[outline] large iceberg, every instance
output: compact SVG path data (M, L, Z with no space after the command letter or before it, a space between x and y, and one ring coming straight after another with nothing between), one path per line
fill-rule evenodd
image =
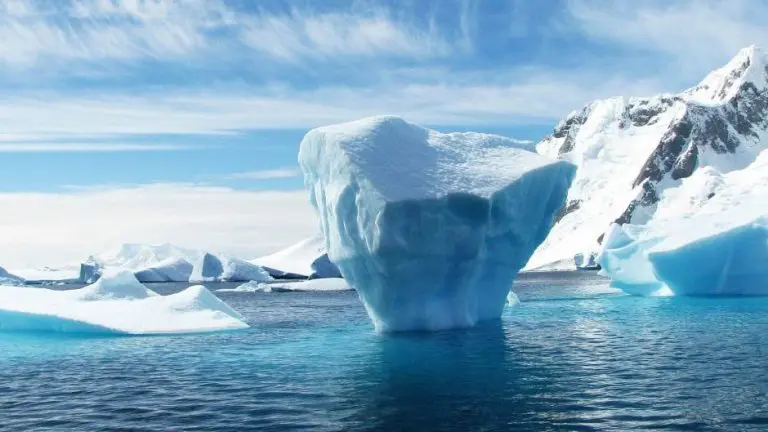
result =
M604 247L599 258L604 273L611 278L612 285L632 294L649 295L668 293L679 295L768 295L768 150L764 150L755 161L745 169L724 174L712 169L701 170L664 194L656 214L648 224L641 226L626 224L622 226L614 224L605 236Z
M269 281L273 279L267 271L261 266L239 259L205 253L195 264L189 278L189 282L219 282L224 281L237 282L258 281L262 282Z
M337 278L341 276L339 269L329 260L324 245L324 239L322 235L318 234L270 255L258 258L250 261L255 264L260 265L269 270L274 277L287 277L291 276L311 278Z
M41 288L0 287L0 331L43 331L89 333L146 334L192 333L248 328L244 318L202 286L194 286L173 295L161 296L139 283L130 271L113 271L109 270L95 283L80 289L65 291L59 291Z
M312 204L317 208L328 254L350 285L356 288L376 329L380 331L431 330L471 326L480 321L499 318L516 274L550 230L555 212L562 207L576 168L568 162L551 160L530 151L530 145L499 136L476 133L441 133L414 125L396 117L383 116L315 129L302 139L299 158Z

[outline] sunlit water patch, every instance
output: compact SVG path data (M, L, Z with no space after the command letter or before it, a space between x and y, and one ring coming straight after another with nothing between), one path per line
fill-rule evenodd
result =
M420 430L620 430L657 428L699 430L766 430L768 424L768 298L722 299L637 298L620 295L590 273L564 275L544 274L522 276L517 284L521 305L506 311L501 322L473 329L432 334L376 335L354 292L297 293L220 293L221 297L248 319L251 330L182 336L124 337L88 337L41 333L0 333L0 430L107 430L111 429L237 431L248 430L346 430L377 431ZM183 286L151 287L161 293L177 291Z

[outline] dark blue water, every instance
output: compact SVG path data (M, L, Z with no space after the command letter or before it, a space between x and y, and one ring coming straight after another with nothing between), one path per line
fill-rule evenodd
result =
M501 323L464 331L390 336L375 335L354 293L223 293L222 298L249 318L252 330L176 337L88 337L34 334L0 334L0 430L313 430L403 431L588 430L674 429L681 430L768 430L768 298L720 299L632 298L606 292L601 281L582 273L568 276L527 276L517 284L522 305L506 312Z

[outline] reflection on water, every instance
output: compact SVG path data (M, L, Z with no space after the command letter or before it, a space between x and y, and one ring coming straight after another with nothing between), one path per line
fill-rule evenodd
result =
M763 355L768 343L768 299L718 299L638 298L619 295L590 274L525 276L516 285L522 304L506 311L502 321L467 330L429 334L375 335L354 293L226 293L221 296L248 318L253 328L247 331L177 337L83 337L43 334L0 334L0 429L99 430L112 428L170 430L358 430L365 431L456 430L617 430L662 428L697 430L765 430L768 422L768 359Z

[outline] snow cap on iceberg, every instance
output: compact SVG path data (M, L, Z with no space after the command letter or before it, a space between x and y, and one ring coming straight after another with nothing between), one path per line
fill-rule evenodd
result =
M328 255L351 285L356 288L376 328L383 331L428 330L471 326L482 320L499 318L515 276L550 230L554 213L562 206L576 168L568 162L551 160L530 151L530 146L501 136L467 132L445 134L409 123L398 117L382 116L314 129L305 136L300 147L299 158L312 204L318 209Z
M269 271L273 276L280 277L287 275L292 275L310 278L337 278L341 276L337 267L328 259L324 244L323 234L317 234L270 255L254 259L252 263L262 266Z

